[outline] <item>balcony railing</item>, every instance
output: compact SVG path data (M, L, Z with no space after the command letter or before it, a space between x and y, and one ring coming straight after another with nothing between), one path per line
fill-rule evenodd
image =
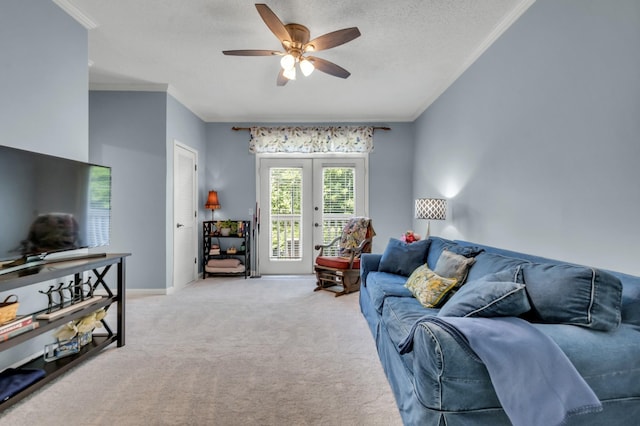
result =
M328 217L328 215L325 215L325 219L323 221L323 242L326 244L332 241L337 237L342 235L343 230L345 225L351 216L347 217L337 217L339 216ZM323 255L328 256L337 256L338 254L339 244L334 244L333 246L323 251Z
M294 260L301 259L302 255L301 242L301 234L300 230L302 221L300 215L284 214L271 214L271 251L270 256L272 260Z
M302 258L302 247L301 228L302 220L300 215L284 214L275 215L271 214L271 245L270 260L298 260ZM323 220L323 241L325 244L331 242L336 237L341 236L345 225L352 215L340 217L337 214L330 217L325 216L325 220ZM322 252L327 256L337 256L339 245L336 244Z

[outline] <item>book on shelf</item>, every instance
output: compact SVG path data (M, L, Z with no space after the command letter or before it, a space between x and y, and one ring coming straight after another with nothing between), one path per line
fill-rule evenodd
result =
M12 331L0 334L0 342L2 342L10 339L19 335L35 329L39 327L39 323L37 322L32 322L29 324L21 327Z
M23 315L18 317L8 322L4 323L0 325L0 335L20 328L27 325L31 324L33 321L33 315Z

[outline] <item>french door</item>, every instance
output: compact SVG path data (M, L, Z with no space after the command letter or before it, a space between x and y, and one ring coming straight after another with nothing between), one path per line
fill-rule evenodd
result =
M306 158L300 157L274 158L262 157L257 159L258 167L258 196L260 208L260 232L258 244L258 266L260 274L307 274L313 272L313 262L317 252L313 249L316 244L328 243L341 233L344 224L350 217L367 215L368 206L366 157L322 157Z

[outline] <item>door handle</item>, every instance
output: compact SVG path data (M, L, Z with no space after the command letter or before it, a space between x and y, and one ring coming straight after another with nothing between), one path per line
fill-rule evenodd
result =
M315 227L319 227L320 226L319 223L315 223L314 225Z
M184 225L180 223L177 223L176 228L184 227Z

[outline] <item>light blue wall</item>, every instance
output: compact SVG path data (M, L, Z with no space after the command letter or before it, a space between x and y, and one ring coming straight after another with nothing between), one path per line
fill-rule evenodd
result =
M0 144L37 152L84 161L88 159L88 114L87 31L49 0L3 0L0 4ZM42 351L43 345L55 340L49 332L3 352L1 368ZM38 293L37 289L46 289L53 281L10 291L18 295L20 302L19 313L33 312L46 306L46 297ZM0 289L0 300L4 300L8 294ZM0 214L5 214L0 204Z
M87 31L50 0L2 0L0 10L0 144L43 153L84 161L88 159L88 109L87 104L88 72Z
M200 197L205 201L209 190L217 190L221 208L215 211L215 217L221 219L225 218L251 220L252 216L248 212L254 210L255 206L256 183L255 168L255 156L248 151L249 133L245 131L234 131L230 128L240 125L236 123L207 123L207 145L206 156L203 163L205 171L204 189ZM211 211L207 210L201 215L201 219L211 220Z
M414 142L413 123L391 123L389 131L376 131L374 135L374 150L370 155L369 161L370 173L369 181L370 193L370 213L376 234L372 248L373 253L383 253L390 238L399 238L406 231L412 229L412 220L414 207L412 177ZM421 228L422 224L418 224L414 232L425 233Z
M110 252L131 252L132 256L127 266L127 287L139 289L163 289L167 287L166 276L167 257L165 248L167 239L166 192L167 173L166 134L167 94L163 92L130 92L90 91L89 96L90 157L92 161L112 167L112 212Z
M377 130L374 134L374 149L369 158L370 175L369 179L370 207L369 213L373 220L377 235L374 239L373 252L383 252L390 237L398 238L402 233L411 227L411 218L413 214L412 185L411 179L413 143L413 127L411 123L392 123L390 131ZM222 208L214 213L216 218L234 218L251 220L252 216L247 213L255 208L256 181L255 168L255 155L248 153L249 133L245 131L232 131L233 126L248 127L252 125L278 126L301 125L300 123L253 123L249 125L240 123L208 123L207 128L207 145L205 168L205 186L202 196L206 196L207 190L217 190ZM201 217L210 219L210 211ZM345 123L329 123L328 125L339 125Z
M640 4L637 0L539 0L482 55L415 123L414 195L444 195L451 198L449 219L443 223L432 222L433 233L640 275L637 245L639 235L637 213L640 209L640 169L637 164L640 156Z

